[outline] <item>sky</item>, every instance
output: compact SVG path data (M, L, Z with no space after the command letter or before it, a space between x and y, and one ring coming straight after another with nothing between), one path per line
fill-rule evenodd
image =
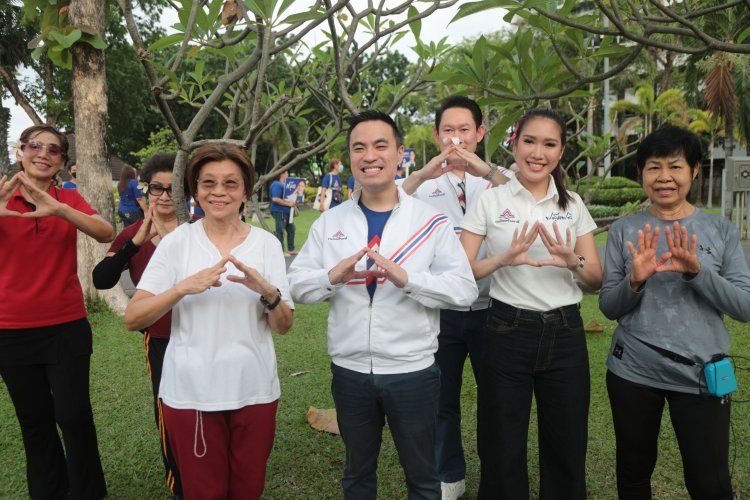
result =
M481 13L450 23L458 8L461 3L466 3L467 0L460 0L452 7L438 11L422 21L421 37L424 42L437 41L446 36L449 43L458 43L464 39L498 31L504 24L502 19L504 12L498 9ZM32 125L32 121L20 107L16 105L12 98L3 99L3 106L11 110L11 119L9 133L10 143L8 147L9 154L12 154L12 146L25 128ZM406 36L396 45L396 49L403 53L409 58L413 60L414 54L409 47L413 40L412 36ZM166 28L175 22L176 16L171 18L166 15L164 23ZM361 4L363 0L355 0L355 5ZM312 35L322 40L324 35L317 35Z

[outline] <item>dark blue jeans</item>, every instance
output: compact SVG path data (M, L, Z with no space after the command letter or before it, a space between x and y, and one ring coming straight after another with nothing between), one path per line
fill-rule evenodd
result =
M692 499L731 500L733 496L729 468L729 449L730 405L718 398L678 392L649 387L626 380L608 371L606 378L616 437L616 463L618 498L625 500L643 500L652 498L651 479L658 455L657 447L664 404L668 401L671 420L682 456L685 484Z
M381 375L355 372L332 364L332 393L336 407L338 424L346 449L346 461L342 482L345 499L358 500L376 499L377 493L377 462L382 440L383 426L387 420L406 478L409 499L440 499L441 493L434 453L435 436L440 385L440 370L436 364L417 372Z
M283 250L284 240L284 233L286 230L287 236L287 250L291 251L295 250L295 246L294 242L295 238L295 224L289 222L289 214L281 212L271 212L272 215L275 221L275 234L281 244Z
M142 210L139 210L131 212L118 212L118 216L119 215L123 223L123 227L126 227L136 222L140 219L144 218L144 214Z
M527 311L493 301L489 314L482 346L481 381L478 391L478 448L481 464L480 499L528 499L527 441L532 395L536 398L538 425L540 482L539 499L582 499L586 497L585 468L587 441L587 424L590 394L589 364L585 336L578 305L572 305L546 312Z
M465 478L466 467L461 430L461 408L460 401L464 363L469 356L475 379L478 383L481 351L481 341L487 317L487 309L472 311L440 310L440 333L438 337L439 345L435 358L441 372L440 400L436 441L436 455L439 477L442 482L449 483L460 481Z

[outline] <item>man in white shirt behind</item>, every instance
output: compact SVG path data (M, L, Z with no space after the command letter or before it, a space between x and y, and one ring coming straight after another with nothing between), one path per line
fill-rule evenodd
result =
M444 100L436 111L433 134L441 152L418 171L409 176L401 185L406 193L426 202L449 217L456 233L460 233L461 221L467 209L475 204L482 192L494 186L507 182L511 172L485 162L475 152L485 133L482 112L477 103L468 97L452 96ZM481 357L481 343L489 302L489 278L478 281L479 299L469 307L443 309L440 313L439 347L435 357L441 372L441 390L436 445L436 453L443 500L457 500L465 491L466 463L462 444L460 399L463 371L466 358L470 358L475 379L479 384L479 368ZM486 253L484 246L480 252Z

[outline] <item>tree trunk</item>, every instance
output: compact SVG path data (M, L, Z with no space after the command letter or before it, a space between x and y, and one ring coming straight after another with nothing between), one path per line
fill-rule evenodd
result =
M710 148L710 159L709 178L708 187L707 208L713 208L713 183L714 161L714 144L713 133L712 135L709 148Z
M114 214L112 198L111 168L107 145L107 93L104 52L86 43L78 43L73 46L72 87L76 140L76 159L78 170L78 189L91 205L107 220L114 224ZM95 289L91 276L93 268L104 256L109 245L99 243L79 232L78 243L78 274L86 297L102 297L115 312L123 312L128 299L120 287L100 292ZM70 5L71 22L76 26L92 28L103 37L104 16L107 10L107 0L73 0Z
M0 145L6 145L6 146L0 155L0 178L4 175L10 176L10 162L7 149L8 142L8 133L10 121L10 110L0 105Z

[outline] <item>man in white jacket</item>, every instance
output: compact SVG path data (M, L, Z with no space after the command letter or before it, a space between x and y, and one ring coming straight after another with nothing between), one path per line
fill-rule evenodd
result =
M347 137L353 173L360 187L351 199L324 214L312 225L307 241L291 266L288 274L295 303L314 303L329 299L328 350L332 358L332 392L337 411L339 425L346 448L346 462L342 483L345 499L376 498L376 470L384 423L387 419L406 477L409 497L439 499L441 495L434 450L441 373L434 360L439 330L439 308L468 306L473 303L478 293L469 264L447 217L420 201L408 196L395 186L394 175L403 155L403 138L394 121L385 113L366 111L351 118Z

